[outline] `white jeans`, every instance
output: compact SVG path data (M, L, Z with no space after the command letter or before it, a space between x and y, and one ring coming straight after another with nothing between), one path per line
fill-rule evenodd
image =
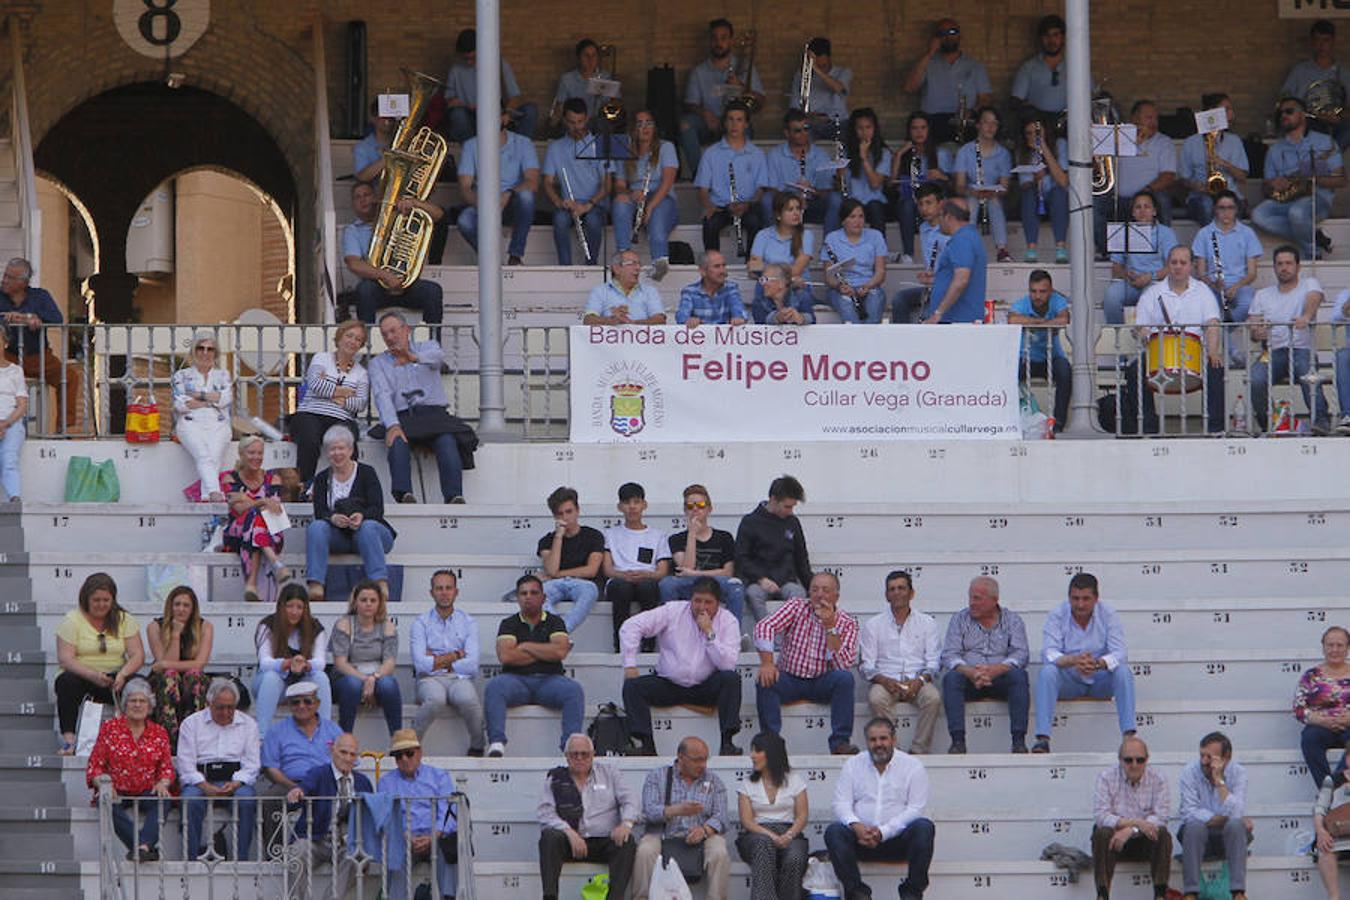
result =
M201 497L204 501L212 492L219 492L219 479L224 455L232 436L230 421L228 417L222 420L211 410L196 412L192 418L182 418L176 424L175 431L182 446L193 458L201 483Z

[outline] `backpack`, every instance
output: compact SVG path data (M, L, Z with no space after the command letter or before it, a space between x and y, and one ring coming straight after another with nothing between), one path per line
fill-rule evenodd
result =
M630 754L637 746L632 736L628 719L624 711L613 702L599 704L597 714L587 729L587 734L592 741L597 756L621 756Z

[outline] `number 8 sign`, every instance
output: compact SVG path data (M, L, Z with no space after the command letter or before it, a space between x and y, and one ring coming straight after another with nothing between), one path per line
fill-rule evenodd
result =
M131 48L142 55L159 60L177 57L188 51L205 32L210 22L210 0L114 0L113 9L114 21L119 34Z

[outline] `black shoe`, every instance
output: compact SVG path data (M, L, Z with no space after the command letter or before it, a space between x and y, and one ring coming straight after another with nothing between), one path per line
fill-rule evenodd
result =
M849 742L844 742L833 747L830 751L832 755L855 755L859 753L859 748Z
M1013 739L1010 752L1014 754L1027 754L1029 751L1024 738L1021 737Z
M722 740L718 753L722 756L739 756L743 755L743 750L729 739Z
M394 492L393 496L396 502L402 504L416 504L417 501L414 495L410 492Z
M521 257L516 255L510 255L507 264L509 266L519 266L523 265L523 261Z
M461 505L466 503L465 498L461 495L456 495L449 499L448 503Z
M1317 247L1329 253L1331 252L1333 245L1330 237L1323 229L1319 228L1316 231L1315 242Z
M953 738L947 754L952 755L963 755L967 753L967 747L964 738Z
M479 758L484 757L485 750L481 747L476 748L470 747L466 752L466 756Z

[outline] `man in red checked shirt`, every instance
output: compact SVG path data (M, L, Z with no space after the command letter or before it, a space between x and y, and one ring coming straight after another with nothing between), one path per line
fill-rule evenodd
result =
M811 579L808 598L792 598L754 627L754 640L761 659L756 702L761 728L778 734L781 727L781 704L804 700L831 705L830 752L836 755L850 755L860 752L850 741L854 714L854 680L851 671L858 661L859 624L853 616L838 609L840 587L837 576L823 571ZM782 640L779 663L774 662L773 651L776 636Z

